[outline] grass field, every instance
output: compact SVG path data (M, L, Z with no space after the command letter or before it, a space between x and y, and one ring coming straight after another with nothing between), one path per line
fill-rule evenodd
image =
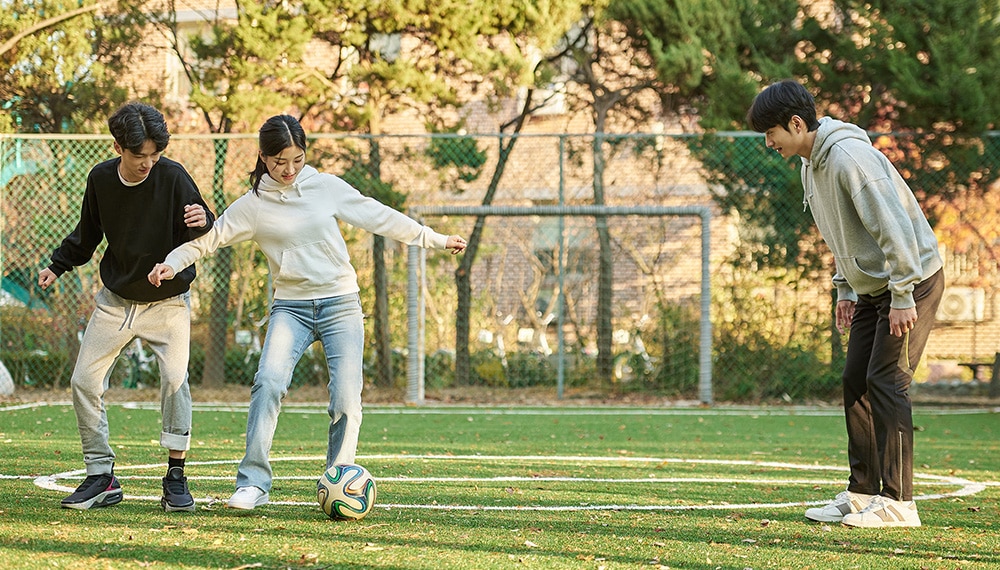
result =
M872 531L810 522L801 515L807 504L823 503L845 487L846 475L844 421L839 409L774 408L502 407L367 407L358 458L378 479L378 507L361 522L335 522L326 518L315 503L315 481L323 471L327 422L323 404L285 406L272 453L276 478L270 504L245 514L225 508L243 447L246 407L198 405L187 473L199 507L195 513L163 513L158 502L166 455L158 445L158 403L111 406L109 414L119 476L127 498L120 505L88 511L60 510L58 501L82 480L82 462L72 406L61 403L0 406L0 569L203 568L427 568L440 569L533 568L736 568L1000 569L1000 417L997 410L916 410L916 485L922 528Z

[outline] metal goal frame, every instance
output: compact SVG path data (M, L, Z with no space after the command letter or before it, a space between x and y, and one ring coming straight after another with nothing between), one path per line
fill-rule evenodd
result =
M712 343L710 261L712 212L708 206L682 206L678 207L652 206L621 207L617 206L562 206L521 207L503 206L417 206L409 209L409 215L420 222L426 216L505 217L545 216L556 217L592 217L631 216L661 217L670 216L684 217L697 216L701 222L701 268L699 346L699 401L705 405L712 405ZM423 279L426 249L411 244L408 248L407 307L407 338L408 347L406 404L413 405L424 405L424 344L423 340L424 298L426 284ZM557 315L557 395L562 400L564 387L565 357L563 349L562 311L563 277L563 242L560 238L559 273L559 311Z

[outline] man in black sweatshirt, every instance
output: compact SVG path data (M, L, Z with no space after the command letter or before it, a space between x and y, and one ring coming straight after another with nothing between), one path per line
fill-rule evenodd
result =
M175 279L158 288L151 285L146 277L151 268L176 246L206 233L215 221L195 183L183 166L162 156L170 137L163 115L150 105L135 102L126 104L107 120L118 157L96 165L89 174L78 225L53 252L50 265L39 274L39 285L45 289L63 273L90 260L104 238L108 243L99 267L103 287L95 297L96 308L86 328L71 380L71 385L87 476L81 485L61 502L62 507L80 509L109 506L122 501L123 493L113 471L115 455L109 443L109 428L104 404L105 380L122 349L138 338L147 343L157 358L160 372L162 424L160 444L169 451L161 505L166 512L196 510L184 473L184 461L190 442L192 410L187 371L190 336L190 312L189 287L196 274L193 264L180 272Z

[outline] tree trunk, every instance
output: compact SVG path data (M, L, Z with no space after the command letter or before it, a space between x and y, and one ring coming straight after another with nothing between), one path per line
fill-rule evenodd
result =
M385 257L385 237L374 234L372 251L373 261L373 281L375 297L373 315L373 328L377 378L373 379L376 384L387 387L391 387L393 383L392 353L388 294L388 278ZM369 150L369 174L375 180L381 180L381 151L378 139L373 136ZM377 130L377 122L373 121L371 126L374 135Z
M208 322L208 336L203 369L201 379L201 385L207 388L220 387L225 381L225 356L227 347L228 317L228 306L232 268L232 249L227 247L217 251L214 257L211 271L212 289ZM217 216L223 212L226 206L226 198L224 188L224 175L226 158L228 153L228 140L220 138L214 141L215 166L213 172L213 199Z
M599 264L597 314L597 343L598 347L597 372L599 380L606 385L611 385L613 377L612 318L613 294L613 263L610 236L606 216L596 216L596 226L599 242ZM605 162L603 153L604 129L607 111L603 106L597 105L595 120L595 135L593 143L594 185L594 206L605 206L604 185Z
M486 216L480 216L476 218L473 230L467 240L467 245L455 274L457 293L457 300L455 360L456 385L468 385L471 380L470 325L470 315L472 302L471 283L471 272L485 226ZM517 136L511 136L505 147L503 138L500 139L498 161L486 193L482 201L483 206L491 205L511 153L517 141Z
M376 381L380 386L391 387L393 383L392 351L389 318L388 285L387 269L385 259L385 240L384 236L374 235L373 240L373 274L375 294L374 319L374 337L377 363L378 377Z

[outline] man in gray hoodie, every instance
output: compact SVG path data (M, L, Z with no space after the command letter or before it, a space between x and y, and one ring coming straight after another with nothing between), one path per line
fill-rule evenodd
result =
M827 505L806 510L805 516L811 520L863 527L920 526L920 519L912 496L913 428L909 386L928 339L945 284L936 237L909 187L885 155L875 149L863 128L827 117L817 120L813 96L800 84L789 79L770 85L755 97L746 118L753 130L764 134L767 146L785 157L800 156L804 201L835 258L833 282L839 293L834 317L839 331L851 330L842 378L847 429L850 472L848 488Z

